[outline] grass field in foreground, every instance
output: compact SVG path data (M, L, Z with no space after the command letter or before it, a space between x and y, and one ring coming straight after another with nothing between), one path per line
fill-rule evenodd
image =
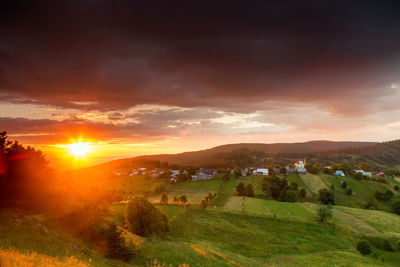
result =
M309 266L313 264L317 266L396 266L399 256L397 252L388 255L384 252L373 250L385 257L385 262L370 256L364 258L356 251L355 246L361 236L344 228L333 228L331 224L320 224L316 220L304 221L294 221L289 218L279 218L275 219L268 216L231 211L210 209L211 210L190 209L176 217L171 226L171 231L166 240L153 240L146 242L139 252L143 260L149 255L157 255L157 260L174 265L185 263L191 266Z

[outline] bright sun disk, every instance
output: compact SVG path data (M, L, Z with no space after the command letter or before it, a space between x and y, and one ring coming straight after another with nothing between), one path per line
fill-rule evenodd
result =
M81 157L85 157L89 150L90 146L88 143L83 143L79 141L80 142L73 143L68 145L68 148L70 152L70 154L74 155L76 158Z

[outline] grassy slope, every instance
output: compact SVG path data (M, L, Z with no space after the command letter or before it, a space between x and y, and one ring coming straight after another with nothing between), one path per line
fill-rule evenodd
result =
M246 198L234 196L235 185L240 182L253 184L256 194L260 194L262 177L233 177L226 183L219 178L206 182L187 182L172 188L171 192L185 192L190 200L190 193L195 191L199 195L219 191L218 196L205 211L194 207L184 210L179 205L157 205L170 217L171 229L165 239L151 238L139 240L141 245L137 259L137 265L145 265L151 259L175 265L186 263L192 266L308 266L313 265L328 266L395 266L400 260L400 252L389 253L375 247L374 251L379 254L378 260L371 256L363 257L355 250L355 245L359 239L367 239L375 245L385 239L390 240L395 248L400 239L400 217L383 211L362 210L353 208L358 206L378 188L393 188L392 181L389 186L373 182L364 181L360 182L347 178L336 178L324 174L301 183L306 177L288 176L289 181L297 182L300 188L304 186L309 190L317 186L311 183L330 185L334 183L337 202L346 204L351 207L335 206L333 219L327 224L319 224L315 214L316 204L304 202L300 203L287 203L272 201L260 198ZM70 265L83 266L92 265L96 266L123 265L122 262L108 260L94 254L90 248L62 231L39 216L30 216L14 213L0 213L0 260L11 262L16 259L22 262L30 262L34 259L38 261L38 265L66 266ZM136 193L149 188L155 181L139 179L133 181L128 180L124 189ZM123 226L124 205L111 205L111 219ZM346 180L354 192L353 196L340 195L343 190L340 186L341 179ZM385 257L385 263L381 262L380 257ZM169 193L170 199L174 196Z
M166 240L150 240L144 243L140 251L141 260L148 260L150 255L167 264L177 264L186 263L192 266L263 266L267 265L278 266L308 266L312 265L325 266L335 264L335 266L395 266L400 260L400 252L392 253L374 248L379 257L362 257L354 248L359 239L389 239L394 247L400 240L400 217L383 211L362 210L348 207L335 206L333 218L329 224L318 224L315 212L317 205L313 203L286 203L256 198L251 198L234 196L234 186L240 182L253 184L255 190L261 186L262 177L240 177L226 182L217 180L201 183L188 183L180 185L179 189L202 190L214 190L221 182L224 188L212 205L205 210L193 209L177 214L171 222L172 228ZM308 189L307 182L311 188L335 186L338 195L342 189L335 177L325 176L312 176L310 180L304 183L303 180L311 176L300 177L288 176L289 181L297 182L299 186ZM355 195L346 197L358 199L358 195L370 196L378 188L382 189L388 186L373 182L350 180L350 184L354 187ZM385 264L381 261L380 257L385 257ZM347 201L343 198L336 197L341 201Z
M322 266L334 263L338 266L382 266L380 262L371 257L362 257L355 249L355 245L360 236L356 233L344 227L332 227L332 224L319 224L306 209L299 210L297 215L305 214L311 218L307 220L299 220L289 217L279 217L275 219L268 215L256 214L214 209L199 210L199 209L186 211L175 218L172 222L171 232L165 240L148 240L141 249L140 254L143 261L150 255L157 255L157 260L170 264L186 263L192 266L265 266L271 264L302 266L308 266L312 261L315 265ZM395 266L400 257L398 252L386 256L385 252L379 251L380 255L384 253L386 262L384 265ZM298 206L285 209L292 211L298 210ZM296 205L298 204L284 203L288 205Z
M109 266L119 262L106 259L99 255L94 254L92 250L84 243L66 233L47 218L40 215L28 215L22 212L8 211L0 211L0 266L88 266L92 265L99 266Z

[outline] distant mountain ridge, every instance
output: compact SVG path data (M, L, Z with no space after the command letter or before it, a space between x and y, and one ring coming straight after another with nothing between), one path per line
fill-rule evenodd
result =
M380 144L376 142L363 142L341 141L308 141L310 142L296 143L276 143L272 144L256 143L243 143L223 145L208 149L197 151L186 152L175 154L166 154L141 156L113 161L122 163L130 160L141 159L164 161L175 164L184 165L202 166L225 165L238 164L237 167L246 164L265 164L265 162L257 162L257 158L274 157L282 154L299 155L307 155L312 153L321 152L336 151L353 148L358 149ZM234 158L234 160L229 158Z

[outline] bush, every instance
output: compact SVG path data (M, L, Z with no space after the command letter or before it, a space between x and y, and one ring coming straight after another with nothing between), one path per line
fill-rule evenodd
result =
M200 207L203 209L205 209L207 207L208 203L206 199L202 199L200 203Z
M359 241L357 245L357 249L361 254L365 256L366 255L372 254L370 253L372 252L370 244L366 241Z
M187 198L186 195L182 195L181 197L180 195L180 202L185 203L187 202Z
M236 185L236 190L239 196L245 196L246 194L246 189L243 183L240 183Z
M331 217L332 217L333 213L332 210L332 206L324 205L320 205L317 210L317 214L319 217L320 222L322 223L324 222Z
M376 191L375 193L375 197L377 200L381 200L385 201L390 200L392 199L394 195L392 191L388 190L384 193L380 191Z
M352 195L352 189L351 188L347 188L346 191L347 196L348 195Z
M341 187L345 189L346 187L347 189L347 184L344 180L341 184Z
M102 252L109 258L120 259L124 261L130 261L134 255L134 251L130 247L126 246L124 237L122 235L122 231L118 229L118 227L115 223L111 223L108 225L104 226L99 229L97 236L104 241L104 245L103 249L106 251Z
M297 196L296 191L292 190L288 190L288 192L287 190L283 201L290 202L296 202L297 200Z
M326 189L323 189L319 190L319 196L318 200L319 200L321 204L335 204L334 193L333 191L328 191L328 189L324 188Z
M300 191L300 196L301 198L305 198L306 194L306 191L303 187Z
M400 200L397 200L397 201L393 203L392 208L392 210L395 214L400 215Z
M152 234L157 234L159 235L168 231L169 231L169 220L166 214L156 207L151 203L142 197L135 197L129 201L126 211L126 223L129 231L137 235L144 236L148 236Z
M246 187L246 196L250 197L254 197L254 193L253 186L250 184L249 183Z
M395 185L394 188L396 191L399 191L400 189L399 185Z
M388 240L384 240L383 245L383 247L386 251L393 252L395 251L392 246Z

